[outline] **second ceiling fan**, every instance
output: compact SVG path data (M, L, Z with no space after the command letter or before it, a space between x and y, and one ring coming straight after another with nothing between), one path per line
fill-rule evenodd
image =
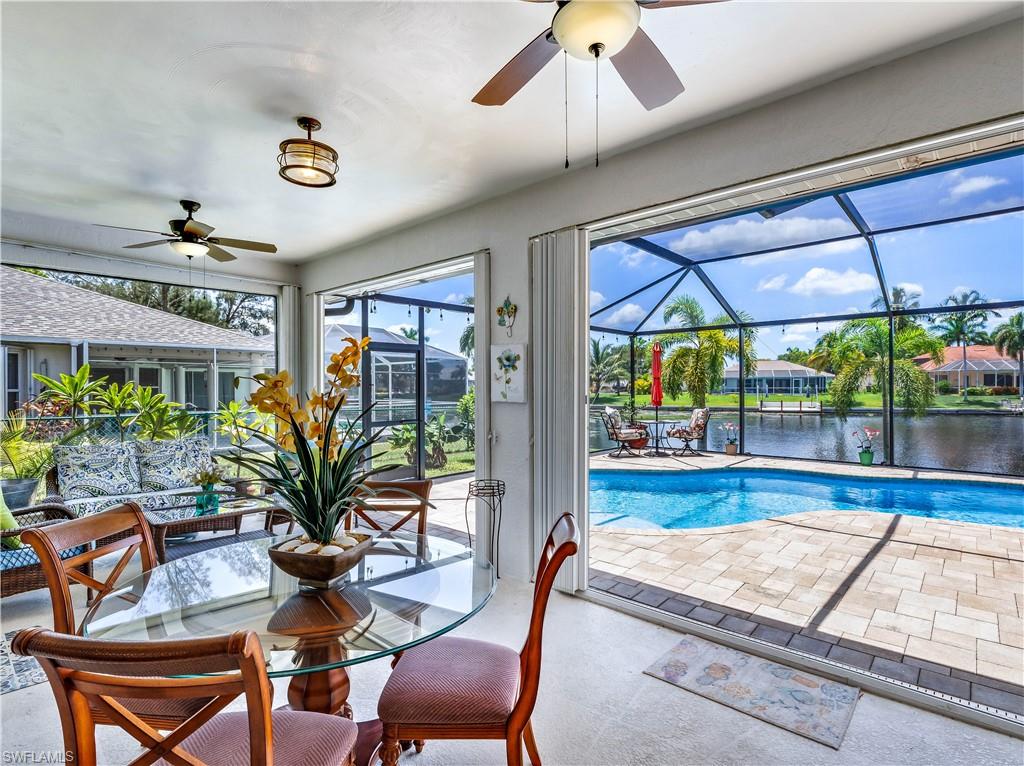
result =
M652 110L669 102L684 91L684 87L669 63L654 43L639 26L641 9L657 9L722 2L717 0L558 0L558 9L553 18L551 27L541 33L501 69L473 98L473 102L484 105L503 105L522 88L562 49L574 57L587 60L610 57L613 65L628 87L647 110ZM526 0L530 2L549 2L553 0Z

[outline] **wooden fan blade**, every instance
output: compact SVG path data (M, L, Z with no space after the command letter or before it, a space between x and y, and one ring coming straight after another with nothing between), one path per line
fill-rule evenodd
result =
M206 224L192 219L185 221L184 227L184 231L199 237L204 238L214 231L215 227Z
M273 244L245 240L218 237L214 238L208 238L207 242L223 246L250 250L269 253L277 253L277 247Z
M642 29L638 28L633 37L623 50L611 58L612 63L626 84L644 107L649 111L668 103L684 91L684 87L669 63L657 47Z
M656 0L652 2L644 2L644 0L638 0L641 8L648 9L653 9L677 7L724 2L729 0Z
M126 227L98 224L93 224L94 226L138 232L157 234L163 236L171 237L175 236L174 234L152 230L148 230Z
M547 29L531 42L513 58L473 97L472 102L484 105L503 105L533 78L555 55L560 49L557 43L549 39L551 30Z
M168 239L166 240L162 239L160 240L152 241L135 244L124 246L125 248L130 249L134 249L150 247L165 244L176 240Z
M219 262L226 262L236 260L236 256L221 248L214 244L207 243L209 249L207 255Z

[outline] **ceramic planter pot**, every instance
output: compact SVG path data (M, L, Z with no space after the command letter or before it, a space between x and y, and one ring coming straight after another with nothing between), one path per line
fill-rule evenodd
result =
M16 509L23 508L29 505L33 494L39 482L38 478L33 479L8 479L0 480L0 485L5 503L9 509Z
M642 449L647 446L649 441L647 437L639 437L641 438L634 439L628 442L628 446L634 449Z
M298 578L300 589L307 591L323 590L329 588L332 582L353 568L362 560L372 543L372 536L349 531L348 535L359 541L357 545L332 556L278 550L286 541L268 549L268 553L273 563L280 569L288 574Z
M873 451L869 450L863 450L859 452L859 458L862 465L867 466L871 466L873 463L873 457L874 459Z
M738 451L738 443L725 443L725 453L728 455L733 456L737 455Z

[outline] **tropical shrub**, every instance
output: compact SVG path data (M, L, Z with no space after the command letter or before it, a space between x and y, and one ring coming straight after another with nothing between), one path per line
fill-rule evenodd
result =
M464 429L464 425L460 424L453 427L447 426L445 414L439 414L432 417L425 427L424 433L426 468L441 469L447 465L448 459L446 448L450 444L458 440Z
M989 389L984 387L972 386L971 387L967 387L965 392L967 396L985 396L989 394Z
M947 380L939 380L935 385L936 390L938 394L945 395L950 393L952 389L951 383Z
M392 451L402 452L410 465L415 464L416 460L416 441L417 433L416 426L411 424L404 424L391 427L388 439L389 447Z
M465 442L467 450L471 450L475 448L475 391L470 391L461 397L456 407L456 413L463 428L462 432L462 436Z
M90 415L93 400L101 391L106 380L105 376L94 381L90 379L91 372L90 365L86 362L72 375L61 373L58 380L34 373L32 377L44 385L44 390L37 396L40 402L54 402L66 408L73 425L77 425L78 414Z

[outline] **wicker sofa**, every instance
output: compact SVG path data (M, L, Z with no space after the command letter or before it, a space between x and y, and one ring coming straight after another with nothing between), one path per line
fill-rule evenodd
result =
M43 527L74 518L74 513L60 503L59 498L47 498L40 504L10 511L19 525L17 529L2 530L2 544L0 551L0 598L47 586L46 578L37 555L31 547L21 544L19 537L26 529ZM69 558L86 551L85 545L60 552L61 558Z

